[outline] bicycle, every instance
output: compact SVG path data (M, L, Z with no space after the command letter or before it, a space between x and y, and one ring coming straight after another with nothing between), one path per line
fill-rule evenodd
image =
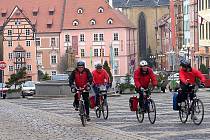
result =
M107 100L107 89L106 85L102 85L98 87L99 93L99 105L97 109L95 111L97 119L98 118L102 117L101 116L101 111L103 115L104 120L105 118L105 121L108 117L109 112Z
M139 92L143 92L143 105L141 109L139 103L138 104L138 108L136 112L136 115L138 122L142 123L144 119L144 114L147 113L148 113L148 117L151 124L154 124L156 120L156 108L155 103L153 99L152 100L150 95L151 95L150 91L151 93L150 89L143 89Z
M191 114L191 119L193 120L194 124L199 125L202 123L204 116L204 107L203 102L199 99L197 98L196 93L197 90L195 90L195 85L189 85L189 89L188 92L187 92L183 94L187 94L187 98L183 101L181 102L181 106L179 110L179 117L182 123L186 123L190 114ZM193 94L193 99L191 100L190 98L190 94ZM200 120L199 118L200 117L198 117L201 112Z
M85 91L89 91L91 89L90 85L87 85L83 88L79 88L75 87L71 88L71 92L74 93L76 93L78 95L79 103L79 115L83 126L85 127L87 119L86 117L87 117L86 113L84 100L82 95L84 92Z

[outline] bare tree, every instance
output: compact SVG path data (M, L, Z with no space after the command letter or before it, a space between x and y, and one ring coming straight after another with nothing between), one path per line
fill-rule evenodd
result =
M68 60L67 53L65 53L61 58L60 63L58 65L58 71L61 73L65 73L67 71L68 67Z

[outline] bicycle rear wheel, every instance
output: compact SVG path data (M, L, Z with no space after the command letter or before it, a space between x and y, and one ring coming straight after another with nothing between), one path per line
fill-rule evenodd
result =
M156 108L155 103L152 99L148 99L148 110L147 108L148 113L148 117L151 124L154 124L156 120Z
M185 102L182 102L181 108L179 110L179 117L182 123L186 123L188 118L189 108L189 103L188 105L187 101L183 101Z
M138 108L136 112L136 116L139 123L142 123L144 119L144 113L138 104Z
M194 124L199 125L202 123L204 116L204 106L201 100L199 99L195 99L194 101L193 99L192 110L192 119L194 123Z
M107 119L108 117L108 105L107 101L104 100L104 101L102 105L102 112L104 119Z
M79 108L80 118L83 126L85 127L86 123L86 118L85 107L83 103L81 101L79 104Z

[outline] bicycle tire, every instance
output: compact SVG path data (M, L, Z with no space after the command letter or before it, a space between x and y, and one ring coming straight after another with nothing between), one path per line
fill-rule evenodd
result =
M79 107L80 118L83 126L85 127L86 123L86 115L84 105L80 100Z
M102 110L103 118L106 120L108 117L109 111L107 101L104 101L102 105Z
M148 99L148 108L147 109L148 113L148 117L151 124L154 124L156 120L156 108L154 100L150 99ZM152 112L153 114L154 112L153 116L154 115L152 118Z
M181 107L179 110L179 116L180 120L182 123L186 123L188 118L189 113L188 115L189 111L189 103L188 105L187 101L184 101L183 103L182 101L182 105L184 103L184 108ZM186 115L184 118L183 115Z
M194 124L199 125L201 124L204 118L204 107L203 102L199 99L194 99L192 105L192 117L191 117L194 123ZM194 113L201 113L201 117L202 118L198 119L198 116ZM200 107L198 106L201 105ZM196 116L196 120L195 118Z
M97 119L98 118L102 117L101 116L101 107L98 107L95 111Z
M144 119L144 113L138 104L138 108L136 112L136 116L139 123L142 123Z

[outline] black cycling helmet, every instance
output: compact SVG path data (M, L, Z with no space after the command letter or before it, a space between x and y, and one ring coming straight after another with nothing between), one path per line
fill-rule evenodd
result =
M180 66L187 68L188 66L190 69L191 65L191 64L189 60L186 60L184 59L180 61Z
M84 67L85 67L85 63L82 61L78 61L77 63L77 67L83 66Z
M102 69L103 65L102 67L102 64L99 63L95 65L95 68L98 69Z

